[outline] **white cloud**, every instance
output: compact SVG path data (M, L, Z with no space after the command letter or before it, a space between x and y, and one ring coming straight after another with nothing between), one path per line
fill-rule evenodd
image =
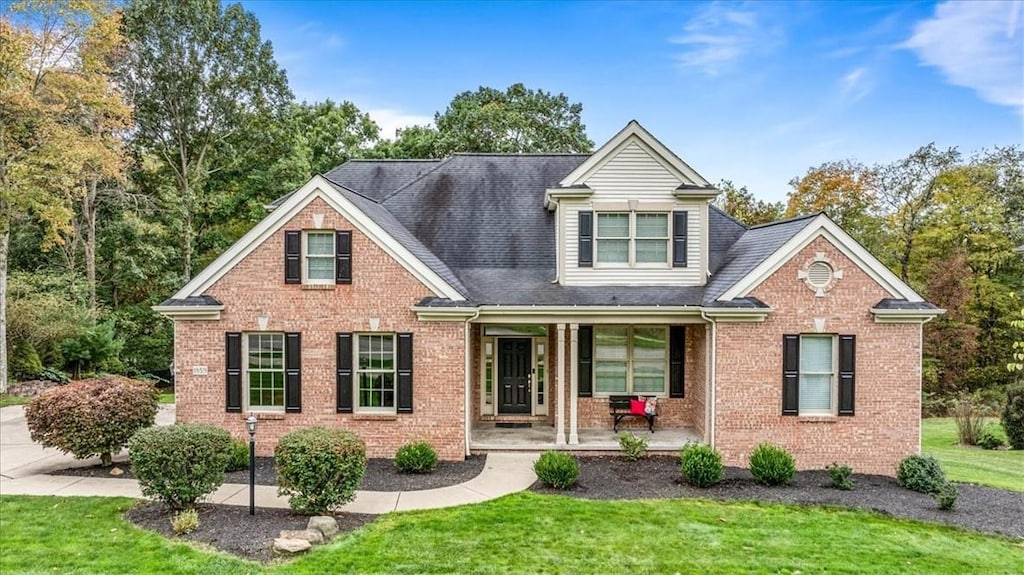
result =
M939 68L949 83L973 89L981 99L996 104L1024 110L1024 19L1022 13L1024 2L1017 0L1012 2L992 1L960 2L948 1L938 5L933 16L916 24L912 36L902 45L916 53L923 64Z
M855 103L868 95L871 91L873 87L867 68L863 67L859 67L852 70L840 78L838 83L842 102L850 104Z
M683 51L676 54L675 59L681 67L698 69L708 76L718 76L752 52L769 50L781 43L783 34L780 29L761 25L759 14L751 10L728 7L717 2L701 8L685 25L683 34L669 38L670 43L682 47Z
M383 139L395 139L397 129L404 128L415 125L427 125L433 123L433 116L411 114L405 113L399 110L386 108L372 109L366 111L377 124L380 128L380 134Z

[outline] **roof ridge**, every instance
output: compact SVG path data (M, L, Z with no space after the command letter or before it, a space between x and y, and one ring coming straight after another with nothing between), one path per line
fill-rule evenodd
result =
M361 197L371 202L379 205L381 203L376 200L362 193L336 181L330 178L323 174L318 175L333 185L346 191L352 193Z
M816 213L800 215L775 221L748 227L748 230L760 229L780 224L789 223L805 219L815 218L825 213L823 212L816 212Z
M438 161L438 162L433 168L428 170L424 173L382 197L379 203L382 205L400 192L423 179L427 176L433 173L451 161L454 156L450 156Z
M709 202L709 208L714 210L740 226L746 230L751 228L748 226L741 221L717 206Z
M390 163L407 162L420 162L424 163L431 162L439 162L443 160L443 158L409 158L405 159L401 158L351 158L332 169L332 171L346 164L356 162L363 162L367 163L374 162Z
M453 152L449 158L459 156L484 156L493 157L497 156L506 157L521 157L574 156L589 157L594 153L570 152L537 152L515 153L491 152Z

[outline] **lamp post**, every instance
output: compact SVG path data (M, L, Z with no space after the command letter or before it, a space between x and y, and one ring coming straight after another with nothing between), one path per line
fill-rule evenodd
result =
M249 514L254 516L255 508L255 436L257 425L257 419L254 415L250 415L246 421L247 430L250 438L249 443L250 451L249 466L250 472L249 485L250 497Z

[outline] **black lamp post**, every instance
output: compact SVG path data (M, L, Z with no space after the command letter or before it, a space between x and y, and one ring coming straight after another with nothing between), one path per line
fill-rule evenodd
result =
M257 419L254 415L250 415L246 421L247 430L250 438L249 442L250 452L249 464L250 472L250 478L249 485L250 497L249 514L254 516L255 508L255 436L257 425Z

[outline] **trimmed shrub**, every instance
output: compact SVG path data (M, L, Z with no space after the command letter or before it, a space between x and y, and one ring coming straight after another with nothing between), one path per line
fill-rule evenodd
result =
M1013 449L1020 450L1024 450L1024 385L1018 384L1007 388L1006 397L1006 403L1001 416L1001 421L1009 443Z
M749 459L750 469L757 482L770 486L790 484L795 473L795 462L793 458L785 448L768 443L761 443L754 450Z
M904 488L921 493L937 494L947 482L946 476L939 463L934 457L923 455L910 455L900 462L897 472L897 483Z
M418 441L401 446L397 452L394 461L396 468L403 473L409 473L424 474L432 472L436 467L438 463L438 457L434 448L427 441Z
M830 483L830 487L842 490L849 490L853 489L854 483L852 479L852 468L846 465L841 465L834 463L825 467L829 475Z
M230 446L228 447L227 460L225 471L230 472L243 470L249 468L250 458L250 449L247 442L233 439Z
M314 515L326 513L330 509L352 501L365 473L366 465L366 451L364 442L351 431L338 428L310 427L292 431L282 437L275 450L275 460L279 478L279 495L287 495L292 509L300 513Z
M621 432L618 437L620 449L624 456L631 461L636 461L646 457L649 443L648 439L636 436L635 434L627 432Z
M119 376L110 376L103 378L79 381L48 390L35 398L26 406L26 416L32 439L46 447L52 447L81 459L99 456L104 466L111 466L113 453L118 452L138 430L154 425L157 408L157 392L152 384Z
M138 480L143 494L163 502L176 511L191 508L201 498L213 492L224 482L229 450L233 440L226 430L212 426L199 424L175 424L168 426L154 427L138 431L129 442L129 453L132 469Z
M190 508L179 512L172 517L171 522L173 534L178 536L191 533L197 529L199 525L199 517L196 509Z
M724 472L720 453L710 446L702 444L688 444L682 448L680 455L681 472L685 481L691 485L698 487L709 487L718 483L722 480Z
M541 455L534 465L534 470L539 480L549 487L562 490L567 489L576 484L580 471L579 465L575 458L569 454L552 451L547 451Z
M996 426L990 426L984 431L977 445L986 450L995 450L1000 449L1006 446L1006 442L998 432Z
M942 486L936 496L940 509L948 511L953 509L955 507L958 497L958 489L952 482L948 482Z
M954 418L958 432L959 443L963 445L976 445L981 438L985 425L983 414L981 409L976 405L973 397L969 395L961 395L958 400L954 414Z

